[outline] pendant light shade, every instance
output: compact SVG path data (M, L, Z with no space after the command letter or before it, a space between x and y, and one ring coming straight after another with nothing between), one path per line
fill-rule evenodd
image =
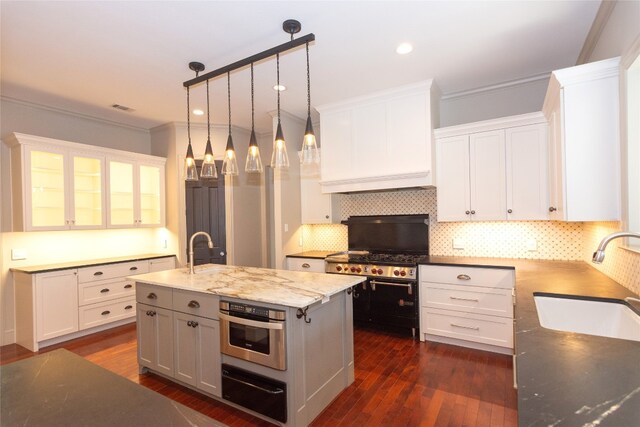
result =
M190 104L189 89L187 86L187 118L188 144L187 151L185 159L185 181L198 181L198 177L197 170L194 157L191 143L190 130Z
M225 175L238 176L238 168L236 156L231 133L231 108L230 85L230 73L227 73L228 87L228 100L229 122L229 133L225 150L224 160L222 166L222 174Z
M263 172L263 168L254 128L254 76L253 63L251 63L251 131L249 144L245 167L245 172L250 173L259 173Z
M278 119L276 132L271 160L271 167L275 169L288 169L289 163L286 147L286 143L284 137L281 125L280 114L280 91L277 91L277 119ZM279 53L276 54L277 72L277 85L280 86L279 75Z
M215 179L218 177L217 170L214 159L210 137L210 119L209 86L209 82L207 79L206 83L207 93L207 141L204 158L201 169L201 175L200 175L202 179Z
M307 79L307 101L308 113L302 147L301 163L306 164L319 163L319 154L310 114L310 78L309 55L309 44L307 41L306 46Z

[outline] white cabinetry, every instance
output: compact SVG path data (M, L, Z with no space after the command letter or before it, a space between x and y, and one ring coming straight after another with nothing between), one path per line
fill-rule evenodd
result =
M438 124L438 92L432 80L422 82L317 108L321 115L322 154L321 171L321 190L328 193L371 190L432 185L432 128Z
M569 221L616 221L620 219L620 145L619 122L619 58L606 60L555 71L552 74L542 110L549 121L551 143L549 152L550 174L549 190L551 219Z
M543 114L533 113L436 130L437 196L437 221L547 220L547 128Z
M176 260L172 255L171 257L167 257L152 259L149 260L149 272L154 272L174 269Z
M77 270L73 269L40 274L35 277L36 333L37 341L43 341L78 331L78 320L77 311L78 303L76 290L77 286Z
M324 259L313 258L291 257L287 257L287 270L299 271L312 272L325 273L325 266Z
M173 349L173 313L170 309L138 303L137 306L137 318L138 354L139 364L169 376L173 376L174 372Z
M515 278L514 269L483 268L460 266L446 266L422 265L419 272L420 282L420 340L436 341L508 354L512 354L513 344L513 314Z
M320 182L320 166L317 164L302 164L300 172L301 202L301 220L302 224L327 224L340 222L340 211L338 195L322 193Z

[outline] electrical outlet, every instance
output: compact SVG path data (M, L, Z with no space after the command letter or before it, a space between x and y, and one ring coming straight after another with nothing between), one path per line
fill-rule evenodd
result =
M167 249L168 245L168 243L167 239L163 239L163 243L162 248Z
M14 260L23 260L27 259L27 250L25 249L12 249L11 252L11 259Z
M289 231L289 227L288 224L285 223L284 226L284 232L288 232Z
M465 243L464 239L460 238L454 238L453 241L453 249L464 249Z
M528 251L532 251L533 252L537 251L537 240L534 238L530 238L532 239L527 239L527 244L526 242L527 249Z

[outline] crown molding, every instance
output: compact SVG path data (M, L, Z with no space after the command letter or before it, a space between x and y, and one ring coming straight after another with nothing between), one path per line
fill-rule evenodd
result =
M588 62L599 40L603 30L607 23L617 3L617 0L603 0L599 8L593 23L586 38L583 46L575 64L580 65Z
M528 83L549 79L551 73L542 73L527 77L508 81L496 84L484 86L477 88L456 92L454 92L442 95L441 100L447 100L466 97L472 95L518 86Z

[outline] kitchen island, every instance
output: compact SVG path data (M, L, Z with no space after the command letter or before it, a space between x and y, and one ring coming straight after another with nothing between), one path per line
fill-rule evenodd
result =
M177 269L133 276L136 286L138 333L138 361L141 372L150 371L274 423L289 426L307 425L344 389L354 381L352 300L351 288L364 279L359 277L220 265L197 266L195 274L189 274L188 269ZM277 313L283 320L261 322L258 315L264 312ZM245 310L242 314L220 313L221 302L226 307Z

